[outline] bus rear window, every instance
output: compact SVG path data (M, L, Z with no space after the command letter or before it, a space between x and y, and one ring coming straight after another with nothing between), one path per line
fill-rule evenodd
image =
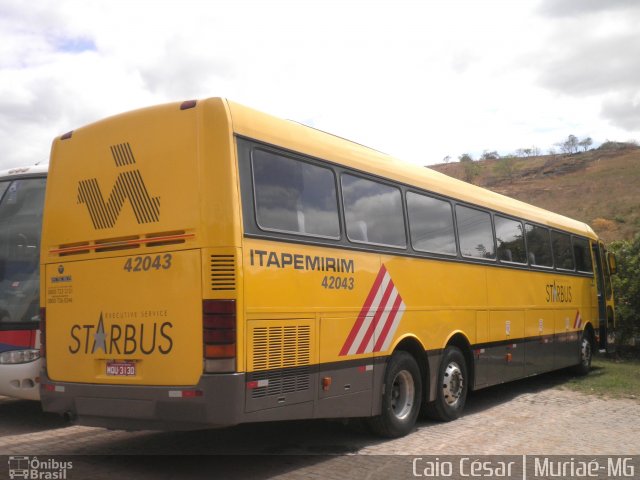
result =
M567 270L575 270L573 253L570 236L568 234L552 231L551 236L552 245L556 268Z
M252 156L253 174L257 222L260 229L338 239L340 234L335 178L333 172L329 169L275 154L263 150L255 149Z

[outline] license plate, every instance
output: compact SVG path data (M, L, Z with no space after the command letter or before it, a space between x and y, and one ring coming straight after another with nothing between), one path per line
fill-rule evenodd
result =
M136 364L132 362L119 362L111 361L106 363L106 375L111 376L136 376Z

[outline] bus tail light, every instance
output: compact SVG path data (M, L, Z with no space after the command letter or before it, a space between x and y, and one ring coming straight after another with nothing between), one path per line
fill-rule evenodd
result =
M235 372L236 366L236 300L203 300L203 334L204 368L205 373Z
M40 357L45 359L46 353L46 308L42 307L44 308L40 308L40 319L39 323L40 337Z

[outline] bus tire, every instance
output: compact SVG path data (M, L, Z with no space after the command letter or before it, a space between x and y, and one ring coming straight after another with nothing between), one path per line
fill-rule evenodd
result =
M593 344L591 340L590 333L587 329L582 333L582 337L580 345L580 363L574 367L574 372L578 375L583 376L588 374L591 367L591 363L593 355Z
M382 410L380 415L368 419L368 423L371 430L378 435L390 438L396 438L406 435L413 429L419 412L422 395L422 381L419 367L414 357L404 351L398 351L393 354L385 371L383 396L382 401Z
M440 421L451 421L460 417L465 406L468 389L469 378L467 374L468 370L464 356L460 350L454 346L450 346L445 349L439 369L438 373L436 393L436 399L426 405L425 412L430 418Z

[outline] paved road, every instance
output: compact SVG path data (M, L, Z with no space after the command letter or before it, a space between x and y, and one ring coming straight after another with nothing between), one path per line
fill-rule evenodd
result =
M414 432L399 440L381 440L361 429L334 421L308 421L244 425L230 429L189 432L128 432L67 425L58 417L40 412L39 403L0 398L0 455L37 455L41 456L100 455L96 457L75 457L79 465L71 478L113 478L114 471L126 478L135 473L136 478L180 478L184 475L216 473L218 478L390 478L385 470L397 467L388 455L418 455L481 454L510 455L537 454L597 455L640 455L640 402L632 399L607 399L565 390L562 385L570 376L562 371L492 388L474 393L468 401L466 416L452 423L420 422ZM131 454L156 455L161 457L132 457ZM183 457L187 455L219 455L215 457ZM0 479L7 473L0 464ZM244 454L261 455L248 457Z

